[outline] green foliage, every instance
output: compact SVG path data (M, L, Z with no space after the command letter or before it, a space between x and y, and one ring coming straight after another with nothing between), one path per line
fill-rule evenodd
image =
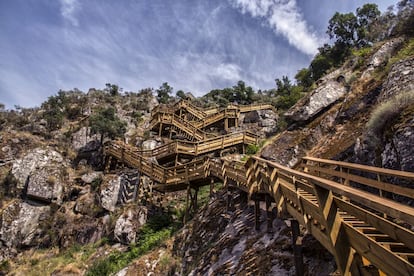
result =
M396 24L395 28L393 32L395 36L405 35L410 37L414 37L414 2L411 0L402 0L398 3L397 7L398 9L398 13L396 17Z
M100 186L103 181L102 177L100 176L96 178L91 182L91 187L93 191L97 191L98 190Z
M348 45L354 45L357 40L356 34L358 26L358 19L353 13L349 13L343 14L336 12L333 17L329 21L327 33L331 39L335 38L337 42L342 43Z
M0 262L0 273L4 273L7 274L9 272L10 268L10 264L8 260L3 260L5 261Z
M157 94L157 99L160 103L165 104L168 102L170 98L170 94L172 94L173 90L173 88L167 83L169 82L165 82L156 90Z
M185 91L179 90L176 92L176 96L181 99L185 99L186 97L185 93L183 92Z
M171 233L171 229L164 229L157 231L153 231L151 228L144 226L142 231L140 231L140 239L136 245L131 245L130 249L126 252L115 252L110 254L109 256L102 260L97 261L89 270L86 274L90 276L95 275L97 276L110 275L118 271L127 265L133 260L159 245L168 238L170 237Z
M211 90L208 94L202 97L208 101L213 101L221 107L227 107L229 103L235 102L239 104L244 104L242 105L251 104L254 100L256 95L252 87L246 86L245 82L240 80L237 84L230 88L218 89Z
M259 145L254 145L250 144L252 145L248 145L246 149L246 154L251 155L252 155L256 154L259 150L260 149Z
M111 107L102 109L100 109L94 114L90 116L89 120L89 124L91 128L91 132L94 134L99 133L101 136L101 144L103 141L104 137L109 137L107 138L113 139L117 137L122 137L126 131L126 122L122 121L118 118L115 113L115 109Z
M42 106L43 109L45 109L43 116L47 123L47 129L50 131L56 130L60 128L61 127L63 123L64 115L63 109L65 104L66 104L66 98L65 94L61 91L60 90L57 96L51 96L49 97L47 102L45 102Z
M374 134L377 135L381 134L386 126L392 122L395 118L399 116L403 110L409 106L414 104L414 91L410 90L409 91L403 92L376 107L372 113L370 118L367 124L367 129Z
M105 86L106 86L106 90L111 96L115 96L119 95L119 89L118 85L109 83L106 83Z
M299 70L295 76L296 81L298 85L303 87L303 88L307 89L312 86L313 81L312 78L312 71L307 68L301 68L303 69Z
M282 79L276 79L276 90L272 92L277 98L276 97L275 107L282 110L286 110L293 106L302 96L301 91L303 89L301 86L293 85L287 76L283 76Z

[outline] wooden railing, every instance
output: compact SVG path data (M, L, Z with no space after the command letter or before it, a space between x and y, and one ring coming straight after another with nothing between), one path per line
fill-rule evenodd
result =
M412 182L413 173L402 171L398 171L364 165L309 157L305 157L299 166L302 170L310 174L333 180L347 186L361 187L381 196L396 198L399 196L405 197L414 202L414 183L409 184L410 179ZM399 186L386 181L388 180L397 180L400 184ZM400 185L404 182L407 182L406 187Z
M414 234L410 228L414 226L414 208L392 200L383 198L379 196L357 188L344 185L335 181L285 167L280 165L254 156L246 163L247 173L247 181L250 188L250 193L264 193L272 195L276 203L279 213L286 212L307 227L308 231L328 249L335 257L338 268L344 275L352 274L359 275L357 263L371 264L381 271L389 275L414 275ZM394 177L401 176L414 182L414 173L384 170L383 173ZM355 165L341 162L344 167L351 167L355 166L366 172L378 172L377 168ZM321 163L329 163L332 161L317 159ZM324 171L325 174L337 174L333 172Z
M159 111L153 116L150 122L150 128L153 129L156 125L161 124L172 125L176 127L188 135L188 138L193 138L197 140L203 140L214 135L207 133L196 127L189 122L172 113L168 112L163 112Z
M238 132L212 138L200 141L193 142L191 141L177 140L155 148L151 150L142 150L126 145L122 142L118 141L113 141L112 143L116 144L120 147L126 147L136 152L140 155L147 158L153 157L157 159L176 154L180 154L196 156L219 150L225 149L233 146L242 145L253 145L258 143L258 136L248 131Z

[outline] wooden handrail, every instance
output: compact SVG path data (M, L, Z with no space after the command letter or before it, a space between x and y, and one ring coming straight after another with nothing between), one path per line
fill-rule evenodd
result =
M286 212L301 223L326 249L334 255L339 271L345 275L350 274L351 266L356 253L381 271L389 275L414 275L414 233L411 229L414 225L414 208L399 202L366 191L357 186L346 185L341 179L378 188L411 197L414 189L410 187L401 187L378 181L350 173L350 170L390 177L397 177L413 183L414 173L404 172L349 163L308 157L302 160L307 163L293 169L253 155L246 163L232 162L204 157L185 164L167 168L151 162L149 158L170 150L185 152L196 155L215 147L230 146L237 142L256 141L257 137L247 131L195 142L176 142L164 145L151 151L140 151L121 142L116 142L106 145L104 153L112 156L136 168L159 184L155 188L165 191L184 189L196 181L197 185L209 176L221 179L226 186L231 185L250 194L265 194L273 197L279 214Z

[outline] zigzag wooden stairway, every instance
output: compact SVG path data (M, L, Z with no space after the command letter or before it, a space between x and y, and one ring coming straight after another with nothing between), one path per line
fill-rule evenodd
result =
M245 106L229 106L223 109L215 109L203 110L196 107L187 101L183 100L172 107L160 106L156 107L151 113L152 119L150 123L150 128L158 132L160 136L168 131L171 138L173 132L184 138L190 140L196 140L198 141L213 137L215 136L202 130L205 128L220 121L224 121L224 129L227 131L231 122L233 122L234 127L238 127L238 121L240 114L252 111L270 109L274 110L273 106L266 104L261 104Z
M308 157L303 158L301 163L294 169L257 157L251 157L245 164L237 163L229 163L218 158L211 158L201 154L217 151L233 145L245 145L257 143L257 137L250 133L236 133L209 139L201 136L201 130L186 120L186 116L200 119L208 117L209 112L186 106L189 115L157 112L155 114L169 114L170 118L177 118L184 123L192 126L196 131L189 130L200 142L176 141L150 151L141 151L120 142L112 142L105 147L105 155L112 157L136 169L142 174L149 176L156 183L154 189L165 192L187 189L190 205L195 209L197 202L197 190L199 186L211 184L213 179L219 179L228 187L240 190L254 200L256 227L260 224L260 201L266 201L268 227L271 227L271 209L275 207L279 218L293 218L292 227L298 222L324 246L335 258L338 270L343 275L414 275L414 208L402 202L414 202L414 173L386 169ZM159 160L175 154L193 156L194 160L186 164L164 167L153 162L154 158ZM396 178L401 183L407 183L404 187L391 184Z

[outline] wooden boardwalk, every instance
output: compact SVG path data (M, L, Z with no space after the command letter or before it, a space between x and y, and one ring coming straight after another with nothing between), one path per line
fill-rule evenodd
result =
M119 142L112 142L105 147L105 155L131 166L154 181L154 189L163 192L186 190L191 201L190 207L196 208L198 187L211 184L219 178L227 187L239 190L255 202L256 225L259 226L260 216L259 208L260 201L266 201L267 221L272 221L272 208L280 218L292 218L306 228L335 258L338 269L342 275L414 275L414 209L412 205L414 201L414 173L309 157L305 157L294 169L257 157L250 157L246 163L224 161L219 158L211 158L204 154L235 145L245 145L257 143L257 137L248 132L236 133L208 139L201 131L202 125L191 124L197 131L191 132L199 142L178 141L162 146L151 151L142 151ZM164 167L154 163L153 159L160 159L170 154L180 154L193 156L193 161L169 167ZM192 118L197 117L202 120L213 113L186 106ZM155 114L171 114L188 123L182 115L158 110ZM392 184L397 180L405 185L400 186ZM177 124L178 128L184 127Z

